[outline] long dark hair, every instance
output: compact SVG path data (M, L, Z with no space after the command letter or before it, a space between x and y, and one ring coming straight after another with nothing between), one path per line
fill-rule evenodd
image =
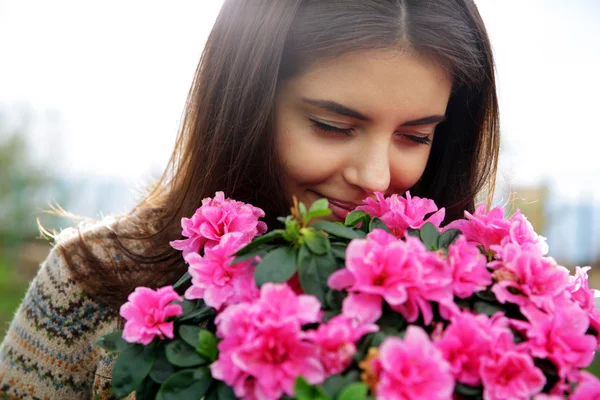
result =
M282 82L300 73L312 63L325 58L366 49L408 48L436 61L453 76L453 89L447 109L447 120L438 126L427 166L421 179L411 190L412 194L433 199L441 207L446 207L446 222L462 217L464 210L473 211L477 194L493 185L499 149L498 111L491 46L482 20L473 0L225 0L205 47L188 96L182 126L168 168L154 187L132 212L106 230L106 237L118 243L125 256L110 268L89 249L85 234L61 247L67 261L84 256L86 268L71 267L72 272L88 292L109 305L119 307L136 285L156 287L172 283L187 270L180 253L169 246L169 241L180 237L180 218L192 215L202 200L220 190L230 197L259 206L266 212L268 225L275 226L273 218L288 212L289 202L282 189L280 161L275 150L274 133L274 115L276 94ZM143 242L145 251L135 251L130 244ZM142 271L134 278L124 271Z

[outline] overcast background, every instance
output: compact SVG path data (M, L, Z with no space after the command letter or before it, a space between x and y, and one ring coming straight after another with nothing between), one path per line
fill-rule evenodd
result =
M53 164L65 174L82 175L90 174L136 178L162 169L171 150L188 88L205 39L221 4L219 0L161 2L155 1L68 1L0 0L0 105L17 113L25 104L35 109L38 128L32 137L39 158ZM497 62L505 158L502 169L511 182L528 184L546 180L556 187L561 195L598 192L597 176L600 169L596 161L600 83L600 2L592 0L478 0L477 4L488 28Z

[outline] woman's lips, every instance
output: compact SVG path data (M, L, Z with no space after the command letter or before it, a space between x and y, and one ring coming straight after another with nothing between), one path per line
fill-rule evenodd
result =
M347 208L338 206L335 202L329 201L329 207L332 211L332 214L337 218L342 221L346 221L345 220L347 216L354 208Z

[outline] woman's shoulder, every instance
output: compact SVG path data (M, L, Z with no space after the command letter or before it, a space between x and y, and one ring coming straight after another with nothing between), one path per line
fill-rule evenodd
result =
M141 241L123 238L128 234L133 234L134 224L124 215L108 216L94 220L88 219L80 221L76 226L67 228L54 236L54 247L63 258L72 263L71 267L82 269L89 267L86 262L93 260L105 265L116 264L122 265L124 251L140 252L144 250Z
M98 364L107 356L94 344L99 337L117 328L118 311L88 294L74 270L86 270L90 268L75 244L82 240L90 245L90 251L103 259L117 256L109 235L112 219L105 218L100 221L80 223L77 227L64 230L55 237L55 243L46 259L42 262L21 304L15 314L0 349L0 393L19 398L89 398L92 392L99 393Z

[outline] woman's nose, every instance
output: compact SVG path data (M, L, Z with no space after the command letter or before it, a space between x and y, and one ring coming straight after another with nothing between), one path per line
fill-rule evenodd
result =
M350 184L359 187L367 193L380 192L386 193L391 183L390 160L390 153L389 142L385 141L376 143L372 143L360 149L349 162L344 171L344 178Z

